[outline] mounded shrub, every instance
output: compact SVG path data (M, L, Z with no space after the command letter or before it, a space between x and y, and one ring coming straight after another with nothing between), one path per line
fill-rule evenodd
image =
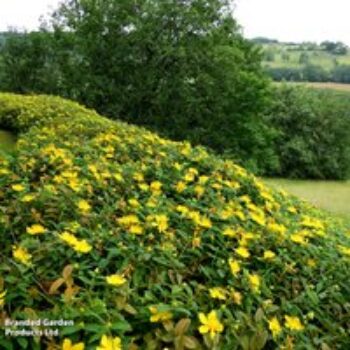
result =
M73 320L74 324L59 328L60 336L11 337L0 331L0 345L6 349L83 349L140 349L293 349L345 349L349 347L350 275L350 238L340 224L287 194L269 189L261 181L230 161L210 155L205 149L163 139L148 131L119 122L113 122L72 102L49 96L22 96L0 94L0 124L19 132L16 152L0 159L0 237L1 247L0 278L0 319L28 319Z

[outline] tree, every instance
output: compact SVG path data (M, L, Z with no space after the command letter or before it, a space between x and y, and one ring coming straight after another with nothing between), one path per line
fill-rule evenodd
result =
M56 35L69 32L74 36L74 56L80 60L67 61L62 71L74 71L73 76L80 76L79 86L74 83L71 88L75 87L74 95L80 101L113 118L118 117L133 123L145 125L175 139L188 139L195 143L201 143L221 152L228 149L240 160L252 158L259 162L265 158L260 156L267 138L262 133L266 129L257 127L263 122L260 116L268 96L267 81L260 65L261 53L253 44L242 37L239 27L233 17L229 0L120 0L116 1L90 0L71 0L63 3L54 15L53 25Z

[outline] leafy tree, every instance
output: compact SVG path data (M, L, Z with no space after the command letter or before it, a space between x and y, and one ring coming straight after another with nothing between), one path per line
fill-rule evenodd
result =
M67 88L76 90L67 94L113 118L118 117L133 123L145 125L175 139L188 139L195 143L204 144L220 152L229 151L240 160L248 160L260 167L266 158L260 156L269 143L270 136L264 134L267 127L257 127L262 124L261 111L268 98L267 81L260 65L261 53L253 44L242 37L239 27L233 17L229 0L125 0L113 1L91 0L73 0L64 2L54 15L53 25L56 35L69 32L74 36L73 54L80 60L67 62L61 71L72 71L73 84Z
M350 175L350 104L347 94L339 93L327 90L319 90L285 85L276 89L275 94L276 98L273 105L267 114L267 119L277 132L279 136L274 140L279 159L279 168L274 169L270 174L285 177L325 179L347 179Z

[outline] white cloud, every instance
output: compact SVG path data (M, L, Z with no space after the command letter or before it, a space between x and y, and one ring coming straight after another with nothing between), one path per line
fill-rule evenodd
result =
M244 34L248 37L264 36L285 41L318 41L329 40L342 41L350 45L350 23L349 19L350 9L350 0L240 0L235 0L236 6L235 15L244 30Z
M24 29L31 30L38 28L39 24L39 17L42 15L47 15L53 9L57 7L59 0L0 0L0 31L4 31L9 27L16 27L20 29Z

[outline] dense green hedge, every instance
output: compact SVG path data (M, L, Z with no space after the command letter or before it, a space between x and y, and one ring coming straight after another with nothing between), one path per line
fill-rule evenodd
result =
M336 92L329 90L316 89L284 85L275 88L275 100L267 115L267 121L277 130L277 136L275 140L275 151L279 159L279 166L271 171L270 175L286 177L301 178L330 179L346 179L350 177L350 103L349 94L345 92Z
M5 337L4 330L0 331L0 345L6 349L44 349L48 348L89 349L119 349L266 349L282 348L311 349L318 348L347 349L350 345L349 321L350 289L350 236L339 224L287 194L269 189L259 180L234 163L210 155L202 148L193 148L187 143L171 142L143 129L106 119L74 103L53 97L0 94L0 126L5 125L20 133L15 154L0 158L0 319L59 319L74 320L74 325L60 328L59 337Z

